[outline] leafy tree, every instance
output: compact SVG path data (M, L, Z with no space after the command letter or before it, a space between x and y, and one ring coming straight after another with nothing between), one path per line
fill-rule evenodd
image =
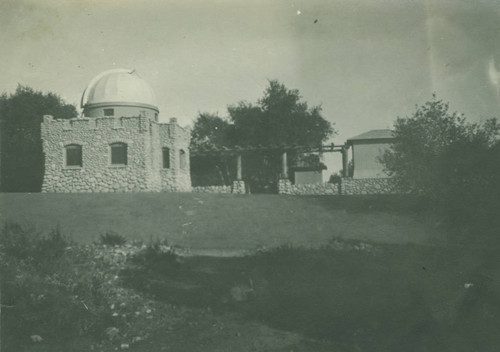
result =
M40 128L44 114L52 115L57 119L73 118L77 116L75 105L67 104L57 95L53 93L44 94L31 88L19 85L14 94L8 95L4 93L0 96L1 152L0 168L1 174L1 190L8 192L37 192L41 190L44 171L44 161Z
M443 170L442 166L450 148L458 146L465 148L472 146L487 148L493 144L499 131L499 126L494 118L482 124L467 123L465 117L455 112L449 113L449 104L437 99L435 95L432 100L417 108L412 117L398 118L394 125L394 134L395 140L391 147L380 159L386 170L394 179L401 189L412 193L434 195L441 189L442 183L447 181L443 175Z
M335 131L331 124L321 116L321 105L309 108L307 103L302 101L298 89L290 90L276 80L271 80L262 97L256 105L244 102L228 107L229 117L234 126L233 143L241 145L278 145L282 144L311 145L317 145L327 140Z
M395 142L380 160L402 190L416 194L424 195L430 202L433 211L446 223L460 229L477 230L482 229L481 233L487 233L486 228L494 223L500 224L496 212L500 205L500 145L497 141L500 127L496 119L490 119L483 123L468 123L463 115L449 112L449 105L433 96L433 100L419 107L411 117L397 119L394 125Z
M234 177L234 171L231 164L231 160L224 156L220 155L191 155L191 178L193 186L229 185ZM204 113L200 113L197 118L191 133L191 146L200 149L212 149L221 146L226 146L231 145L229 132L231 127L228 121L220 117L216 114Z
M230 125L228 121L220 117L216 114L212 114L204 112L199 114L191 131L191 146L201 148L206 147L211 148L224 145L230 145L229 134Z
M228 118L224 119L217 116L204 113L199 115L192 131L192 145L198 147L230 147L240 146L245 147L260 146L267 147L281 145L317 146L328 139L335 132L330 122L324 119L321 113L321 106L309 107L307 103L302 101L298 90L290 90L281 83L275 80L270 80L262 98L256 103L242 102L228 106ZM253 191L272 191L280 175L281 155L280 151L262 151L251 153L246 153L243 157L243 178L250 183ZM221 158L218 163L219 170L228 169L227 176L234 174L233 159ZM288 157L291 165L297 157L296 153L289 153ZM191 165L196 169L198 163L194 159Z

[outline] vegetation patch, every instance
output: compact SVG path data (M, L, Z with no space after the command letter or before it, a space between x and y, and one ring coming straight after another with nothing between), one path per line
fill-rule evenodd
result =
M334 237L327 245L313 249L288 244L260 251L244 257L181 257L167 241L131 242L122 245L78 244L71 241L58 228L45 235L16 224L7 223L1 231L0 244L2 298L2 348L6 351L109 351L122 350L141 351L158 350L253 351L257 350L342 351L471 351L495 351L500 342L497 332L500 327L500 318L496 313L500 307L500 269L495 248L450 246L444 247L385 244Z

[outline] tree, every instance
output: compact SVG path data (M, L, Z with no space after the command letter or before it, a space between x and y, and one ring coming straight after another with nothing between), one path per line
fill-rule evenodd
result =
M229 134L230 125L228 121L220 117L216 114L212 114L204 112L199 114L191 131L191 146L199 148L208 147L206 148L211 148L223 145L230 145Z
M202 146L219 147L232 147L239 146L246 147L259 146L268 147L282 145L316 146L327 140L335 132L330 122L324 119L321 113L321 106L309 107L307 103L302 101L298 90L287 89L283 84L275 80L270 80L262 98L255 103L243 102L228 106L228 117L224 119L217 116L204 113L199 115L192 131L192 145L198 147ZM280 174L281 156L280 151L260 151L262 152L248 153L243 156L243 177L251 186L253 191L268 191L276 184ZM228 174L233 174L231 160L224 158L224 165L230 165ZM297 156L293 153L288 154L291 165Z
M5 192L40 192L42 183L44 171L44 161L40 128L44 114L52 115L57 119L73 118L77 116L77 111L74 105L67 104L57 95L53 93L44 94L31 88L19 85L14 94L8 95L4 93L0 96L1 150L0 170L1 174L1 190Z
M276 80L271 80L262 97L256 105L244 102L228 107L230 121L234 124L233 143L241 145L277 145L281 144L312 145L318 145L325 141L335 132L331 124L321 116L321 105L309 108L307 102L302 102L298 89L290 90Z
M449 105L433 96L432 100L419 107L411 117L397 119L394 125L395 140L390 149L382 156L380 160L402 191L425 196L430 202L433 212L454 229L467 229L486 233L485 229L498 221L497 210L500 205L500 175L499 171L500 153L500 145L497 141L500 127L496 119L490 119L481 124L477 123L468 123L463 115L449 112Z
M222 155L191 155L191 178L193 186L230 185L234 172L231 167L230 160ZM220 117L216 114L205 113L199 114L191 131L191 146L200 149L212 149L221 146L226 146L231 145L229 132L231 127L228 121Z
M443 182L447 182L442 175L448 170L443 170L444 159L451 147L460 145L463 149L473 145L488 148L493 144L499 131L499 126L494 118L482 124L467 123L465 117L455 112L449 113L449 104L439 100L434 95L432 100L417 108L412 117L398 118L394 125L394 134L395 140L391 147L380 159L386 170L393 178L397 184L402 190L418 194L435 195L439 193Z

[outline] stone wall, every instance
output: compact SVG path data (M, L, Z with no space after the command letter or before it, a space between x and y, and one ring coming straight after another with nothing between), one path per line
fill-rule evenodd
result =
M339 185L330 183L322 183L300 184L293 184L288 180L283 179L279 180L278 189L278 194L299 195L339 195Z
M233 180L232 193L235 194L246 194L246 188L245 181L239 180L235 180L234 182Z
M168 147L170 151L170 169L160 169L161 181L161 189L168 191L180 191L187 192L191 190L190 163L189 151L190 139L190 131L177 125L177 119L171 119L171 124L159 124L159 135L160 147L156 149L159 154L159 160L158 165L162 165L162 158L161 153L163 147ZM184 164L181 168L181 150L184 151Z
M191 188L192 192L201 193L208 193L231 194L246 194L246 186L244 181L233 181L233 186L199 186Z
M167 190L172 191L190 191L189 158L189 148L190 133L173 122L169 124L160 124L145 117L97 118L78 118L67 120L56 120L49 116L45 116L41 128L45 161L45 174L42 188L42 192L130 192ZM110 157L110 144L117 142L125 143L127 147L127 165L112 165ZM82 166L66 166L65 147L70 144L80 145L82 150ZM162 146L169 146L171 154L171 169L162 169ZM182 148L185 152L186 164L184 169L180 170L177 156Z
M355 195L378 194L391 194L398 193L395 188L392 179L388 178L367 178L361 179L343 178L341 186L341 193L344 195Z
M231 186L199 186L197 187L192 187L192 192L199 193L211 193L228 194L232 193L232 189Z

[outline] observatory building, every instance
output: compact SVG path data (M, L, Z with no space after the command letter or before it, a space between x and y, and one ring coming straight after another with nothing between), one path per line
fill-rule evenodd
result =
M159 111L152 88L134 70L116 69L101 73L93 79L83 93L81 104L83 111L82 116L78 118L57 120L50 116L44 116L41 129L45 159L45 171L42 192L111 192L190 191L191 187L189 157L190 131L179 126L175 118L171 118L169 123L158 123Z

